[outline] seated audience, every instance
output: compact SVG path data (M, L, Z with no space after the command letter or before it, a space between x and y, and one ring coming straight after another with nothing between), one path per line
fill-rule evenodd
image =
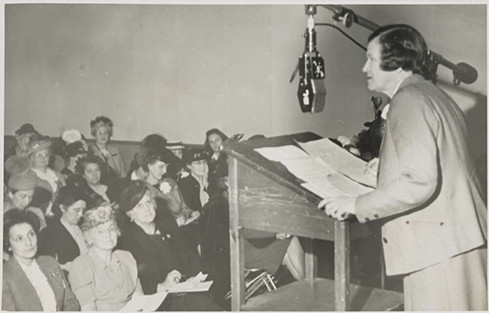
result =
M227 187L226 183L228 175L228 169L227 156L222 150L222 145L224 141L228 139L228 138L221 130L214 128L207 131L206 134L205 146L209 154L208 160L209 174L208 176L210 193L218 192L227 191Z
M18 173L9 178L7 186L7 192L6 197L4 197L3 211L4 213L14 208L29 211L35 214L38 219L38 231L46 227L46 220L43 211L36 207L31 206L31 202L36 188L36 179L32 175L28 175L25 173Z
M86 207L86 203L80 191L72 185L69 185L61 188L53 204L53 210L55 217L50 222L47 228L43 229L40 234L39 249L41 255L50 255L56 258L60 264L61 268L68 272L70 271L71 264L74 259L85 252L87 248L83 234L78 224Z
M151 195L147 185L141 181L134 181L121 193L120 206L126 213L130 220L122 231L121 244L122 248L130 251L137 261L139 276L144 293L149 294L164 290L180 281L184 277L194 276L201 270L198 256L196 252L187 248L176 224L173 220L156 218L156 204ZM164 303L165 309L171 311L209 311L221 310L219 306L213 302L207 293L198 292L179 294L169 294Z
M75 186L80 189L86 202L88 207L91 207L102 200L108 202L115 201L117 196L116 191L101 183L102 173L102 161L98 158L94 156L86 156L78 159L76 169L77 175L82 178Z
M65 278L62 270L56 260L50 256L42 256L36 257L37 249L37 232L35 228L34 216L29 212L13 209L4 214L4 250L12 256L3 265L2 311L78 311L80 307Z
M120 233L116 221L114 209L110 205L105 204L86 211L83 216L81 227L86 240L89 246L88 250L73 261L69 275L69 280L73 290L81 305L82 311L118 311L123 308L133 295L143 294L138 277L138 268L136 262L131 253L121 250L115 250Z
M56 196L56 194L60 187L66 185L65 180L59 172L55 171L48 167L51 153L50 151L51 143L50 138L36 134L35 134L30 137L28 145L28 153L31 167L27 171L27 173L36 177L37 181L36 183L38 188L36 190L32 201L34 206L37 206L44 210L45 207L45 216L52 216L51 205Z
M179 179L178 184L185 202L187 203L192 210L202 211L203 206L209 201L208 186L208 167L206 159L208 155L203 149L189 149L184 151L183 159L190 173Z
M101 159L108 167L109 171L107 179L110 180L117 180L117 178L123 178L127 176L124 163L118 148L109 143L113 133L113 121L104 116L99 116L90 122L91 133L95 138L95 144L90 146L90 150L93 154ZM111 181L106 183L111 184Z

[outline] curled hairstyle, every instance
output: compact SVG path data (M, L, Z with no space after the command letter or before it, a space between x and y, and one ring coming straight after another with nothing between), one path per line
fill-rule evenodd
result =
M31 225L37 237L39 230L39 221L35 215L31 212L18 209L11 209L4 214L3 241L3 251L10 254L9 247L10 249L10 239L9 232L12 227L16 225L26 223Z
M381 48L381 69L385 71L393 71L399 68L421 75L428 79L428 64L429 60L427 44L422 36L416 29L411 26L403 24L393 24L378 28L368 37L368 43L377 38Z
M229 138L220 130L216 128L212 128L206 132L206 137L204 145L207 150L212 151L211 147L210 146L209 139L210 135L215 134L219 135L221 138L223 142Z
M103 116L97 116L95 119L90 122L90 125L91 133L94 137L96 133L98 128L104 126L106 126L108 128L109 132L109 136L112 136L113 132L112 127L113 129L113 123L111 119L107 117Z
M61 188L60 189L54 202L52 208L55 215L59 218L61 217L63 212L61 206L65 209L67 208L76 202L80 200L86 201L84 198L82 193L79 189L72 185L68 185Z
M150 149L152 150L144 149L142 150L143 154L142 155L142 162L141 167L146 171L148 171L148 165L156 163L158 161L159 161L163 162L170 166L171 161L173 160L173 156L172 152L164 148L159 148L161 149Z
M103 173L103 169L104 169L102 161L97 157L92 155L89 155L78 159L75 169L77 174L83 177L85 170L88 165L89 164L93 163L98 165L102 175Z

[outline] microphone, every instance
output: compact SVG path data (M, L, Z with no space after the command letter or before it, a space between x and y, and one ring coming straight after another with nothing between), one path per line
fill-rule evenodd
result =
M460 62L453 67L452 70L455 82L457 81L462 82L466 84L470 84L476 81L478 77L478 73L476 69L468 64L463 62Z
M326 94L326 90L324 82L325 75L324 60L316 49L316 33L314 29L314 20L312 15L316 12L309 15L307 28L305 34L305 50L303 54L299 59L299 72L300 76L297 94L301 110L304 112L315 113L320 112L324 109Z

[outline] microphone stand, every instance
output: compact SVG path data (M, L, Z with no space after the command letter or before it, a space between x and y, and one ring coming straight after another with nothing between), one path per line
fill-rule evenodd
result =
M458 85L462 82L470 84L476 81L478 76L477 70L468 64L463 62L455 64L446 59L441 55L429 49L429 57L430 63L428 67L429 77L436 84L437 76L437 69L439 64L451 69L453 73L453 84ZM353 23L355 23L368 29L374 31L380 27L380 26L373 22L356 14L351 10L339 5L317 5L334 12L333 19L337 21L341 21L347 28L351 27ZM307 15L312 15L316 13L315 5L306 5L305 11Z

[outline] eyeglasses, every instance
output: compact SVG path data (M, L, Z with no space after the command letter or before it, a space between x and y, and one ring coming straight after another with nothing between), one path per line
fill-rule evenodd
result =
M36 152L38 153L34 153L34 157L38 158L42 158L47 159L50 157L50 153L46 152L42 153L40 152Z

